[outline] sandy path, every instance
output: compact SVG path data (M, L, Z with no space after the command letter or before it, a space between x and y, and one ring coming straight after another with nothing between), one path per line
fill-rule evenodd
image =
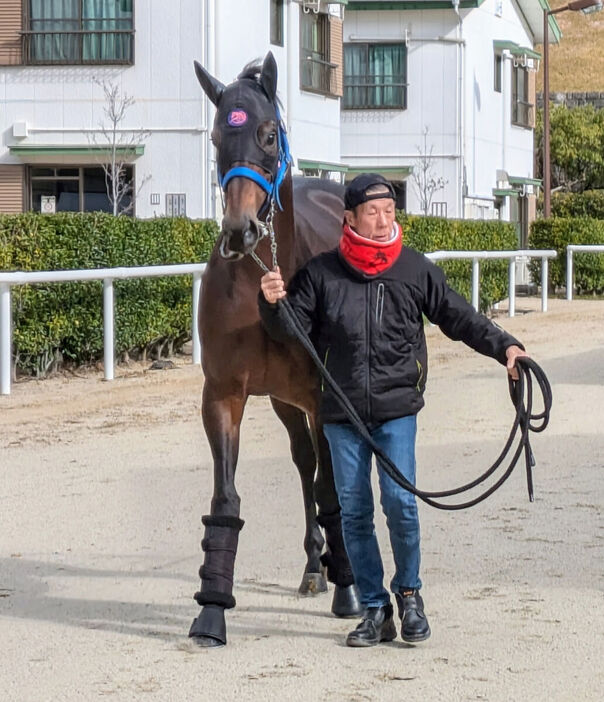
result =
M246 410L237 483L246 524L241 536L236 575L237 608L227 614L229 645L222 650L200 651L185 636L198 608L190 597L198 585L200 515L208 510L212 487L211 460L199 417L201 372L184 363L173 371L147 372L133 366L110 385L97 374L16 384L10 397L0 397L1 530L0 535L0 701L59 700L346 700L603 700L604 679L604 303L551 301L550 312L499 318L501 324L521 338L552 379L555 404L550 428L533 440L537 460L535 504L529 505L520 471L490 501L463 513L445 513L422 506L424 592L434 634L426 644L412 648L396 642L364 651L344 647L345 633L356 623L329 617L330 595L304 600L295 594L304 565L302 503L298 480L288 455L287 438L265 399L252 398ZM437 329L428 329L432 365L426 408L421 414L418 450L419 481L424 487L451 486L477 474L496 455L507 433L512 414L505 379L496 364L444 339ZM377 520L387 573L393 572L382 515ZM537 306L533 300L519 300L519 312Z

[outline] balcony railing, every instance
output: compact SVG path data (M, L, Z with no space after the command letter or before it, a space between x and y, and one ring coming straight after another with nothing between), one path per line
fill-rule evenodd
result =
M313 91L325 94L335 94L336 90L336 76L335 71L337 65L321 59L316 58L303 52L301 57L300 74L300 87L305 90Z
M402 82L400 75L344 75L343 109L407 109L407 89L408 83Z
M23 43L23 55L24 63L34 65L132 64L134 59L134 30L81 30L59 31L22 31Z

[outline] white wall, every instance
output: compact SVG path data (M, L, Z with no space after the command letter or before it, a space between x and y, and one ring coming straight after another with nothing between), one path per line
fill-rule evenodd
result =
M117 84L123 92L136 98L121 127L151 132L144 139L145 153L135 161L137 181L149 176L137 198L137 216L146 217L165 214L165 193L185 193L187 197L187 214L192 217L212 216L218 195L216 188L207 185L212 173L213 149L208 139L206 119L213 120L213 114L194 74L193 59L205 65L224 83L231 82L248 62L265 56L269 49L273 51L279 66L279 93L284 105L290 131L291 150L295 158L339 162L339 100L299 91L299 5L286 2L285 23L286 48L271 45L269 39L269 0L139 0L135 12L135 62L133 66L94 66L0 67L0 131L3 135L0 151L0 164L21 163L20 159L9 156L9 144L87 144L91 134L103 119L104 98L101 88L94 83L95 78ZM28 122L29 134L26 139L12 139L13 122ZM150 205L151 192L160 194L160 205ZM93 157L81 161L79 165L95 165Z
M406 111L366 110L343 110L341 117L342 162L359 166L411 166L416 162L422 142L422 128L429 127L428 149L433 148L435 176L448 181L445 191L436 193L433 200L447 202L449 217L463 217L467 211L463 204L464 172L467 196L491 211L480 210L482 216L493 216L493 188L497 187L497 169L506 170L510 175L533 177L533 131L511 125L511 60L504 61L503 93L494 92L494 40L501 39L532 47L532 38L513 0L504 0L502 17L496 15L496 0L487 0L478 8L460 11L459 19L453 10L406 11L346 11L343 42L365 39L369 41L408 40L408 106ZM408 211L419 212L419 203L411 175L408 179Z
M532 47L532 39L512 0L505 0L502 4L503 13L500 18L495 11L497 4L495 0L488 0L478 8L469 13L464 23L464 34L473 39L467 43L466 104L466 140L468 144L467 162L468 196L492 197L492 188L496 186L496 170L506 170L509 175L533 177L533 130L511 125L511 98L512 62L510 57L504 59L503 67L502 93L494 91L494 57L493 40L508 40L527 47Z
M423 148L423 131L426 126L429 130L427 149L431 150L435 176L449 181L446 190L435 194L434 201L447 201L449 216L458 216L457 190L460 175L459 132L459 86L460 46L456 43L457 25L455 13L447 11L432 10L428 11L347 11L345 16L344 43L356 40L383 41L408 39L408 97L406 110L343 110L341 114L342 131L341 136L343 162L357 166L413 166ZM419 204L411 176L407 179L408 211L419 212Z
M75 66L13 67L0 69L0 128L5 136L0 152L0 163L21 162L8 154L9 143L34 144L87 144L91 134L96 131L99 143L104 143L98 127L101 122L108 124L103 112L105 103L102 89L94 83L95 78L117 84L122 92L134 97L136 102L129 110L121 127L130 130L149 129L152 135L144 139L146 153L135 161L138 182L146 175L152 176L140 192L137 204L137 215L146 217L164 213L165 192L185 192L188 211L193 217L202 215L203 170L201 166L201 146L204 136L200 95L192 64L203 33L201 4L192 0L172 0L169 13L163 0L148 0L145 11L139 1L135 15L135 66ZM12 123L21 121L28 122L29 136L23 140L12 139ZM150 206L151 192L161 193L161 206ZM93 157L81 161L81 165L96 165Z

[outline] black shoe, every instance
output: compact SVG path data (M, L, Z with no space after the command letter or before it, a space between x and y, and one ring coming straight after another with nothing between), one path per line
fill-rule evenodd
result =
M396 629L393 618L393 608L390 603L380 607L371 607L367 609L361 623L357 626L355 630L349 633L346 642L347 646L354 647L368 647L384 641L392 641L397 635Z
M403 641L410 643L415 643L423 641L429 638L431 633L427 618L424 612L424 604L418 590L400 590L396 595L400 618L402 623L401 630L401 634Z

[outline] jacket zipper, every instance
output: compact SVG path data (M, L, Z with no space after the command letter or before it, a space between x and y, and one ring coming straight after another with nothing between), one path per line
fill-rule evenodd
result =
M377 289L376 312L376 322L379 328L381 326L383 313L384 299L384 284L380 282Z
M416 385L416 389L418 393L421 393L421 386L424 374L423 367L420 361L416 359L416 363L418 372L418 380Z
M371 355L371 283L368 283L366 287L366 339L366 364L367 376L366 380L367 394L367 421L371 422L371 384L370 380L371 364L370 353Z
M330 349L330 347L327 347L324 358L323 362L323 366L327 369L327 362ZM324 387L325 381L323 377L321 379L321 392L324 392Z

